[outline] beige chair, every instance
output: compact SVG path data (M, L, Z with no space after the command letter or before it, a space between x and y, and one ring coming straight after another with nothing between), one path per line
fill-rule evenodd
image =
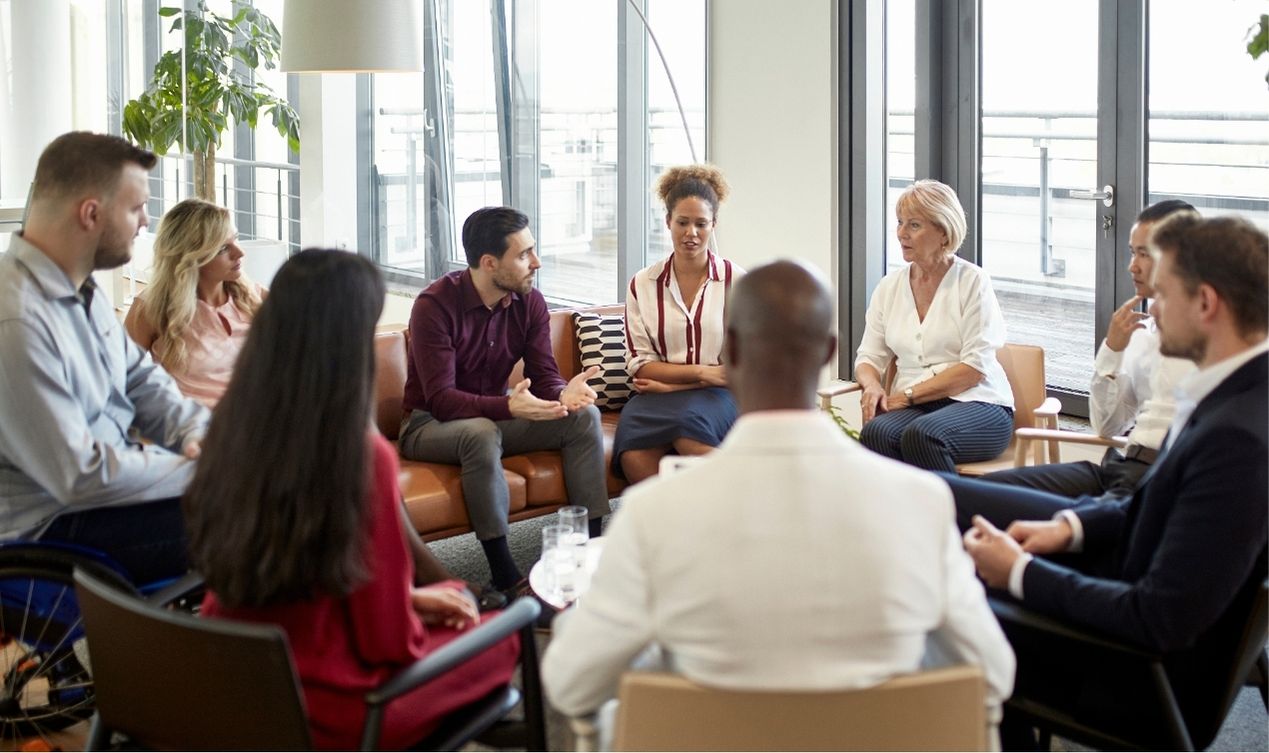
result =
M997 351L997 359L1001 364L1012 390L1015 406L1014 414L1015 436L1004 452L995 459L979 462L958 464L956 472L966 476L976 476L1027 464L1027 453L1031 451L1033 438L1021 440L1018 435L1021 430L1033 431L1040 430L1056 432L1060 404L1057 398L1047 397L1044 363L1044 350L1038 346L1007 343ZM861 387L857 382L842 382L818 390L822 408L827 410L834 396L860 391ZM1049 462L1055 462L1059 452L1057 439L1050 439L1046 434L1044 443L1034 445L1035 462L1046 462L1044 455L1047 448ZM893 380L895 372L895 364L893 360L883 379L887 389Z
M705 688L675 674L631 672L622 677L613 741L615 750L747 751L754 750L987 750L989 735L984 703L985 686L981 671L977 667L958 666L896 677L873 688L846 691L806 692L735 691Z

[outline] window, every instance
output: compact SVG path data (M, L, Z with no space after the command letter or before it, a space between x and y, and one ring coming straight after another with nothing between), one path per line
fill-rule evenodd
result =
M1264 60L1254 61L1246 52L1245 32L1266 8L1263 2L1241 0L1205 6L1201 17L1208 33L1194 34L1195 16L1192 5L1174 0L1152 0L1149 7L1150 30L1149 43L1148 204L1171 198L1185 199L1206 215L1241 214L1269 232L1269 94L1266 89Z
M569 305L611 302L623 298L627 275L668 250L664 237L664 211L652 197L651 184L666 166L691 161L685 129L661 63L651 43L637 56L616 42L627 24L637 24L638 39L647 40L629 0L429 0L425 5L425 60L434 62L422 76L373 76L373 130L374 258L400 280L419 286L466 263L458 236L466 216L481 206L506 203L528 213L543 264L537 282L550 302ZM660 41L677 86L698 158L704 159L706 1L635 0ZM645 198L638 218L625 227L619 205L623 191ZM639 125L623 136L622 97L638 102ZM639 147L623 153L623 137Z

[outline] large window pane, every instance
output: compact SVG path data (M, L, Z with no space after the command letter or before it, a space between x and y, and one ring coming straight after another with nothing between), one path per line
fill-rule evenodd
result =
M1086 392L1094 353L1095 241L1100 219L1098 202L1071 198L1071 192L1095 187L1098 78L1097 58L1098 0L1070 0L1058 12L1043 12L1044 33L1036 34L1037 9L1033 4L999 0L982 0L982 264L991 276L1006 319L1009 341L1040 345L1046 350L1046 375L1050 385L1076 392Z
M1190 202L1205 215L1240 214L1269 231L1269 102L1263 58L1256 62L1246 53L1246 31L1267 8L1263 0L1235 0L1204 5L1201 13L1196 13L1193 4L1179 0L1151 0L1149 44L1148 202L1177 197Z
M542 265L538 282L544 295L557 302L594 303L612 301L617 287L615 279L617 244L616 209L617 57L613 42L617 34L617 4L590 0L538 0L538 31L540 111L539 227L535 229Z
M893 229L895 225L895 205L900 194L915 179L914 151L914 118L916 93L915 54L915 0L889 0L886 5L886 55L887 153L886 157L887 213L884 224L887 229L886 254L887 270L903 264L902 250Z

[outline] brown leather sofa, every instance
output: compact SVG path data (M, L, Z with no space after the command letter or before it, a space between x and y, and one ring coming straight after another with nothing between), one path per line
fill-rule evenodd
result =
M424 540L437 540L471 531L461 486L459 466L402 459L400 463L400 487L412 522ZM510 492L510 521L517 521L551 513L567 502L560 457L556 451L538 451L504 458L503 466ZM379 332L375 337L376 367L376 422L380 431L390 440L396 441L403 416L403 395L407 366L407 342L404 330ZM550 318L552 348L562 376L568 380L581 370L572 308L552 311ZM606 464L611 458L612 441L620 411L604 411L602 415ZM626 484L609 472L607 481L609 497L618 496ZM606 314L622 314L623 306L611 305L577 310ZM522 365L517 365L508 382L513 384L522 378Z

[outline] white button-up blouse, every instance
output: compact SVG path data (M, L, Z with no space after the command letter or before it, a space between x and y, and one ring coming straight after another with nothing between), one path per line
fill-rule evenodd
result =
M1013 407L1012 393L1003 370L996 357L996 352L1005 342L1006 328L989 276L980 267L956 256L954 262L937 289L924 321L919 320L910 282L911 263L887 274L878 285L868 306L865 330L855 363L856 371L862 363L871 365L884 377L891 360L897 358L897 371L889 392L898 392L927 380L957 363L965 363L986 377L974 387L951 397L959 401L978 401Z
M740 267L710 251L706 278L693 301L685 301L672 270L673 254L639 271L631 278L626 304L627 370L632 377L647 363L654 361L712 366L721 364L725 330L726 299L730 286L745 272Z

